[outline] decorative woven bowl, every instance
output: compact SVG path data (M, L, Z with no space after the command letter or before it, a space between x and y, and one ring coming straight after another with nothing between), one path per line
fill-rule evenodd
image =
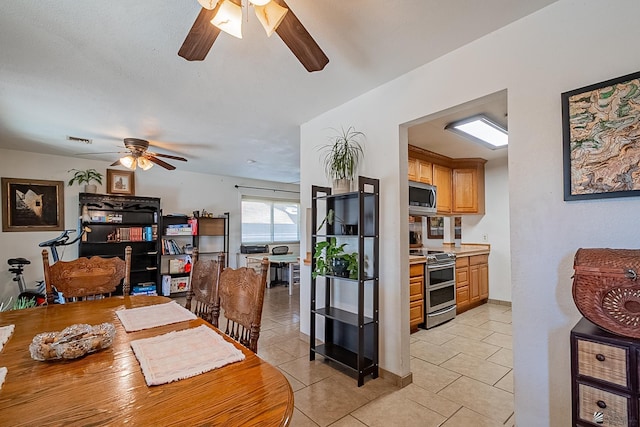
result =
M640 282L637 274L640 270L640 250L628 249L614 249L602 248L586 249L582 248L577 251L574 259L573 298L578 309L582 314L586 318L603 329L618 335L636 338L640 338Z
M113 324L109 323L104 323L94 326L86 324L75 324L68 327L59 332L47 332L36 335L33 339L29 347L30 353L32 358L40 361L62 359L75 359L111 346L115 333L115 328Z

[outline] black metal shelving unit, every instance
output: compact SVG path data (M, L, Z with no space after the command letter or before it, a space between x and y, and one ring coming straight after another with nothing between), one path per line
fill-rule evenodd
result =
M358 190L354 192L332 195L329 187L312 186L312 227L313 233L311 237L312 257L312 274L316 267L315 248L317 242L334 238L340 243L346 243L350 252L358 252L358 278L348 278L328 275L311 278L310 360L314 360L316 355L320 355L350 369L357 376L358 386L362 386L367 375L378 378L379 311L379 180L360 176L358 180ZM332 224L324 224L321 230L317 229L331 209L335 212L335 218ZM336 301L334 297L338 291L342 295L351 295L353 299L352 304L344 301ZM324 326L324 343L316 345L317 330L319 326Z
M160 290L158 263L160 254L158 244L158 224L160 213L160 198L132 196L108 195L89 193L79 193L79 210L83 226L90 230L85 232L79 244L79 256L84 257L98 256L105 257L117 256L123 258L126 246L132 246L132 255L130 281L132 286L154 283L159 294Z

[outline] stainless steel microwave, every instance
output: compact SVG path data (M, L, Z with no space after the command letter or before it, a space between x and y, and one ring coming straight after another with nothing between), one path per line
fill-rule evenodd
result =
M409 181L409 215L419 215L424 216L436 213L436 204L437 198L436 187L432 185L411 181Z

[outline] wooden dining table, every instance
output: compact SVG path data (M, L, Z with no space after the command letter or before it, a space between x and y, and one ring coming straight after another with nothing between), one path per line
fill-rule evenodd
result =
M134 332L126 332L115 314L116 310L169 302L169 298L148 296L109 297L101 300L46 306L0 313L0 326L15 324L15 331L0 353L0 367L7 367L8 371L4 384L0 390L0 426L43 425L111 425L152 426L187 425L234 426L285 426L289 424L293 410L294 400L290 384L280 371L200 318ZM194 327L205 325L215 330L244 353L245 359L193 377L157 386L147 386L139 363L131 348L131 341ZM117 331L111 347L73 360L36 361L30 357L29 346L36 333L60 331L71 324L82 323L96 325L105 322L113 323Z

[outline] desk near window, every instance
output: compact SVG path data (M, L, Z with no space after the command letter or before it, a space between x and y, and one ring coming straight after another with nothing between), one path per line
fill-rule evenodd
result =
M297 265L299 268L300 260L299 255L295 254L276 255L266 254L256 254L246 256L247 266L259 265L263 258L268 258L269 262L273 264L287 264L289 272L288 282L289 290L289 295L292 295L292 292L294 280L294 271ZM271 281L269 277L267 280L267 286L271 287Z

